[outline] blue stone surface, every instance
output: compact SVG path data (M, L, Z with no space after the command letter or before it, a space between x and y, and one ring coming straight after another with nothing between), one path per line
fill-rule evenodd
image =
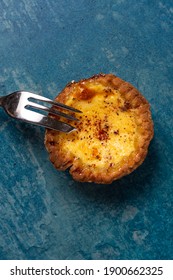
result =
M0 112L0 259L129 259L173 259L173 138L172 112L173 97L173 2L169 0L152 1L146 0L91 0L44 0L0 0L0 94L4 95L17 90L22 89L35 92L53 99L69 81L89 77L100 72L113 73L137 87L150 102L155 128L155 135L144 163L132 174L110 185L83 184L73 181L68 172L57 172L50 162L44 146L44 129L16 121L8 117L2 109Z

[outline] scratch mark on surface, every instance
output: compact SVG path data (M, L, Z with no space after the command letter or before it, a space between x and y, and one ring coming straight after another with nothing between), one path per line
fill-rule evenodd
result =
M137 214L139 211L137 208L130 205L128 205L124 211L122 215L122 222L127 222L134 219L134 218Z
M137 244L141 245L147 236L148 236L149 232L147 230L141 231L143 230L137 230L139 231L134 231L133 234L133 239Z

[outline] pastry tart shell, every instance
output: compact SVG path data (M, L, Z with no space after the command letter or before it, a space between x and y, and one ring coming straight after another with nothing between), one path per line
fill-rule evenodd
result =
M76 130L68 134L47 129L45 135L45 145L51 161L56 169L63 171L68 169L74 180L82 182L92 182L100 184L109 184L118 179L130 173L140 166L146 157L149 145L154 133L153 124L149 103L133 85L112 74L99 74L87 79L69 83L55 99L57 101L81 110L83 114L74 114L80 121L69 121L69 123L76 127Z

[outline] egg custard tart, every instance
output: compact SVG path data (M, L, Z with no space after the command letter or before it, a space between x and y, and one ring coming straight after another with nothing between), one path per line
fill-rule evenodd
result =
M65 87L55 100L82 111L82 113L74 115L80 120L69 122L76 127L76 130L68 134L47 129L45 136L45 144L50 156L50 160L58 170L64 170L68 169L74 180L82 182L93 182L103 184L107 184L130 173L138 167L144 160L147 154L149 144L153 136L153 124L150 109L150 105L137 89L129 83L112 74L99 74L87 79L81 80L78 82L72 82Z

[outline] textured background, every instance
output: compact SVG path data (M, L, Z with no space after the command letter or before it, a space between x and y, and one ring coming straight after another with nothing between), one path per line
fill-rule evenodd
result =
M173 87L173 2L168 0L135 0L131 1L125 0L44 0L0 0L0 94L3 95L19 89L29 90L53 98L70 81L88 77L99 72L113 73L130 82L139 89L151 104L152 112L155 125L155 136L150 147L148 157L140 168L130 175L108 186L78 183L73 181L67 172L63 173L55 171L48 159L48 155L44 147L44 129L11 120L1 109L0 117L0 259L173 259L173 253L173 171L172 115Z

